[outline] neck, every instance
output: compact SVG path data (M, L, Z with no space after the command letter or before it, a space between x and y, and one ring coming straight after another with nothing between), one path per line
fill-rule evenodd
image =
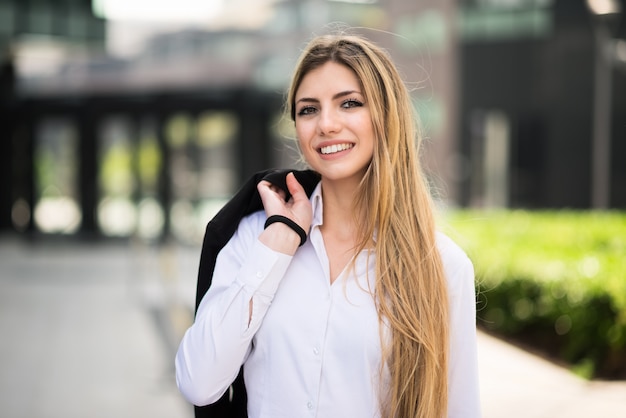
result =
M357 185L351 183L327 181L322 180L322 189L324 208L323 230L328 231L332 231L340 236L344 239L350 239L354 240L356 237L356 231L354 199Z

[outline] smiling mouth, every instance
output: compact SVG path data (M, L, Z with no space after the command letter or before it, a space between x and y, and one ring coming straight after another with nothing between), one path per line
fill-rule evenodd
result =
M344 143L342 144L336 144L327 146L320 148L320 153L324 155L332 154L335 153L350 149L350 148L354 147L354 144L348 143Z

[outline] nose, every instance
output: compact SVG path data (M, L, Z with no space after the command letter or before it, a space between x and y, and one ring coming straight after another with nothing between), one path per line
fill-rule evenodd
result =
M318 133L323 136L339 132L341 128L341 124L339 116L336 112L332 110L327 109L321 111L319 116L318 123Z

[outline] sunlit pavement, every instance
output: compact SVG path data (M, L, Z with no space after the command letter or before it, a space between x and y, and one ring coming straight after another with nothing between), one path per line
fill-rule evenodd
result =
M173 381L172 359L157 327L154 312L154 300L147 284L159 282L158 272L147 263L144 254L127 246L96 246L59 243L28 245L3 240L0 244L0 416L4 418L83 418L192 417L192 410L178 394Z
M566 370L488 335L479 333L479 360L481 383L481 395L484 418L626 418L626 382L610 382L586 381L575 376Z
M51 241L31 245L16 239L0 238L0 416L4 418L143 417L193 417L192 409L176 391L173 373L173 355L182 333L191 320L199 249L174 246L152 247L141 244L87 244ZM484 334L479 335L479 348L483 418L589 418L626 418L626 383L585 382L565 370Z

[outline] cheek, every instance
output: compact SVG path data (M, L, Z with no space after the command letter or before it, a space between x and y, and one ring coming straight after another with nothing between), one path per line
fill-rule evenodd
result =
M306 149L308 144L310 143L314 133L309 125L310 124L303 123L296 125L295 130L297 140L299 145L302 150Z
M364 127L361 132L361 137L366 144L368 148L374 149L376 141L376 137L371 121L364 120L362 126Z
M295 129L296 133L298 136L298 138L306 138L310 123L309 125L306 121L300 121L296 123L295 124Z
M310 152L309 147L306 145L310 142L308 138L306 133L300 128L296 128L295 135L296 133L296 143L300 154L308 163L308 155Z

